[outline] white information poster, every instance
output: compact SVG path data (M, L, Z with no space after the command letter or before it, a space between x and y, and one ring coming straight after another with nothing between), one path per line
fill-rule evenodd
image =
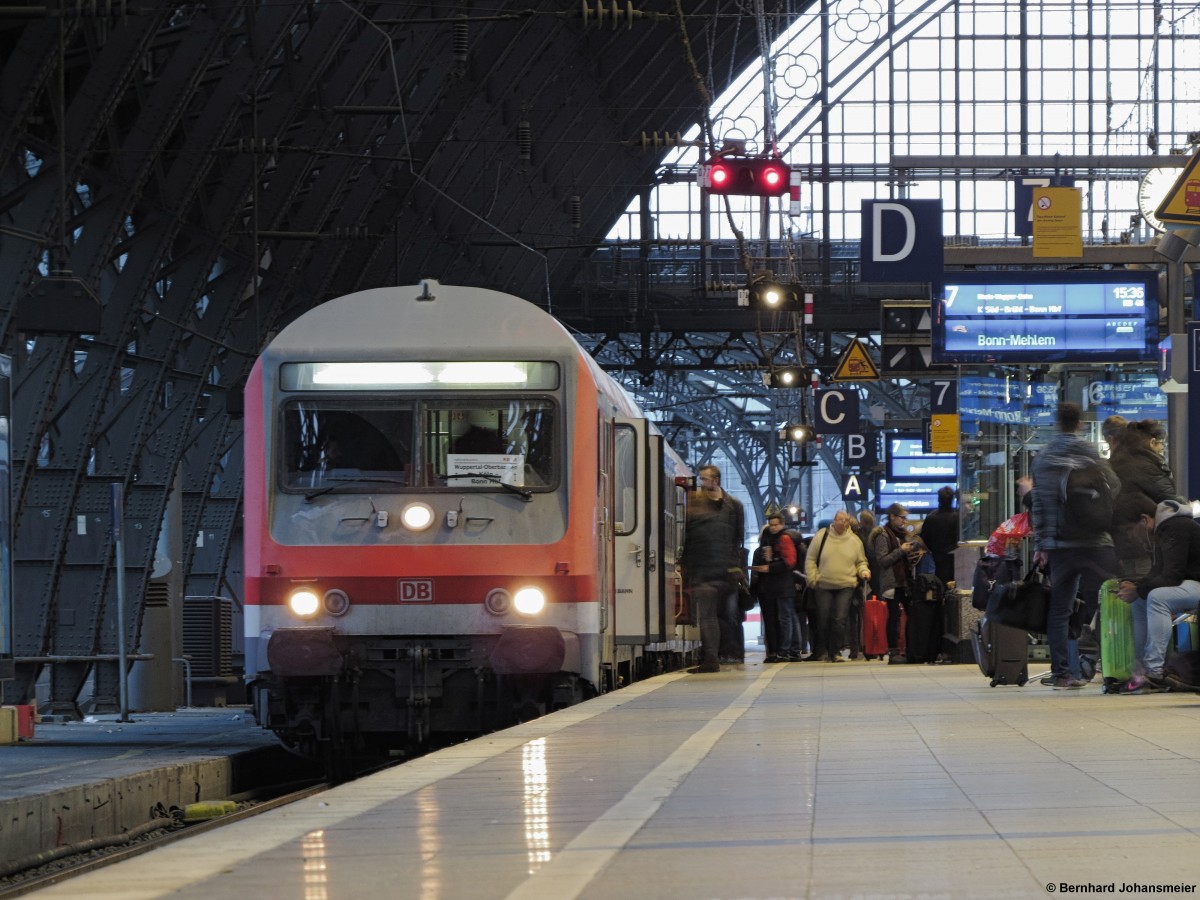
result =
M501 482L519 487L524 487L524 454L456 454L452 453L447 455L447 486L477 486L482 487Z

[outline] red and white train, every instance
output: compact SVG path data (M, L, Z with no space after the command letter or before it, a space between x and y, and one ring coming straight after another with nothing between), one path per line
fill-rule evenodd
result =
M257 361L245 391L245 665L258 721L298 752L334 764L408 751L434 737L477 734L585 699L694 658L699 636L684 620L679 566L688 471L651 422L555 319L523 299L489 290L430 282L364 291L323 303L282 330Z

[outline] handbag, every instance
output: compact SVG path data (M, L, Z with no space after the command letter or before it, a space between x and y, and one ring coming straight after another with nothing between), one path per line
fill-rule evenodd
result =
M757 601L744 579L739 579L737 585L737 598L738 606L741 612L748 612L753 609Z
M1051 592L1041 567L1035 565L1022 581L1005 584L997 584L993 589L987 608L987 617L1001 624L1039 633L1046 633Z
M977 563L973 574L972 593L972 607L980 611L986 610L993 588L998 584L1005 584L1016 580L1020 573L1021 561L1014 558L994 556L983 556Z

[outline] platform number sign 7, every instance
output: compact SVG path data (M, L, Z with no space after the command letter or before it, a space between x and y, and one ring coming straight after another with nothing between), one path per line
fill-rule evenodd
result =
M930 414L954 414L958 412L957 399L957 379L935 379L930 382L931 397L930 402Z

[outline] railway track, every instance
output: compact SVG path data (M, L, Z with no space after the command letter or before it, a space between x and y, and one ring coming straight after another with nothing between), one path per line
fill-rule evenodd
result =
M68 853L56 858L31 860L31 864L0 878L0 900L9 900L147 852L173 842L255 816L323 792L334 785L324 780L262 787L226 798L238 805L235 810L215 818L189 823L182 821L182 810L162 810L162 826L156 826L154 821L128 832L107 838L99 846L76 846Z

